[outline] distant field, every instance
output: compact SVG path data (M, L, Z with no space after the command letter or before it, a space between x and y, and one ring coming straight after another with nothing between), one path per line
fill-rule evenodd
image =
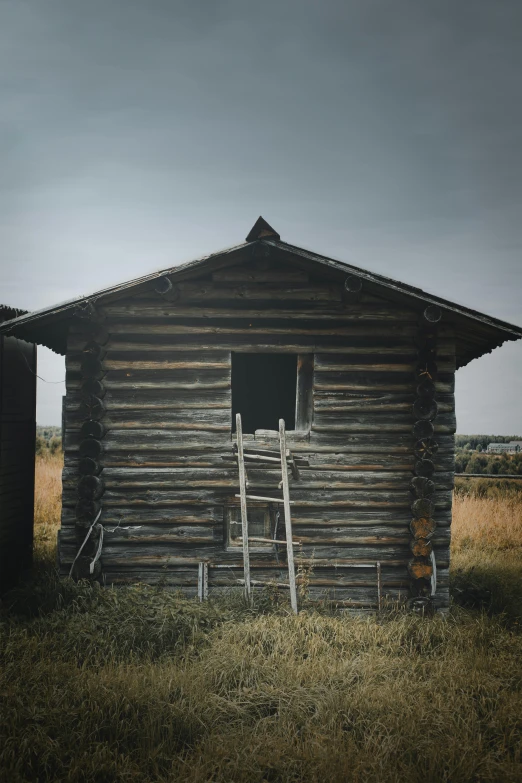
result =
M247 611L237 595L225 602L201 604L145 586L108 591L55 578L55 535L58 523L61 457L48 454L37 458L36 509L37 568L34 583L13 593L4 607L0 648L0 779L8 781L137 782L302 783L393 783L522 781L522 587L522 502L519 493L501 486L488 498L473 490L456 494L451 575L456 596L474 609L453 608L448 618L421 619L398 612L360 620L306 609L296 618L268 592L258 600L257 611Z

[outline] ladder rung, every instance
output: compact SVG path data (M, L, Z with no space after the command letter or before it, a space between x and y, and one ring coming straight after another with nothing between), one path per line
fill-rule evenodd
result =
M269 539L260 537L252 537L248 536L248 541L263 543L285 546L288 545L286 540L273 539ZM297 545L301 545L301 541L294 539L293 538L292 543ZM242 537L238 539L242 544L243 540Z
M280 465L281 463L280 457L272 457L265 455L252 454L244 453L244 459L262 462L270 462ZM309 467L309 461L304 458L299 458L294 456L293 459L287 456L287 464L290 468L293 463L298 467ZM236 452L231 454L222 454L221 458L225 460L237 460L238 456Z
M274 450L258 449L254 448L244 447L242 452L245 454L252 454L261 455L272 456L276 457L280 459L280 450ZM290 451L288 448L286 451L286 456L289 457L290 455ZM234 451L237 451L237 444L233 444Z
M261 496L246 495L246 499L253 500L271 502L281 504L285 501L281 498L273 498ZM236 494L235 497L240 499L241 495L240 494ZM290 504L294 504L295 501L290 501L289 500Z

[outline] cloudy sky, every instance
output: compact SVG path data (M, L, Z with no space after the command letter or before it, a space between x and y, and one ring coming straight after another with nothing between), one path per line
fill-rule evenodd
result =
M0 0L0 302L32 310L241 242L260 213L285 240L404 281L522 326L522 4L515 0L241 0ZM457 431L522 435L522 341L499 349L457 373ZM40 348L39 373L48 383L39 382L38 423L59 423L62 385L64 360Z

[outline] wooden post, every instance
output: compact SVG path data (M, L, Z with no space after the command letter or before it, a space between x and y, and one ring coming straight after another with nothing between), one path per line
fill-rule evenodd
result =
M240 500L242 531L243 560L244 566L245 594L248 603L251 604L251 589L248 532L247 506L246 495L246 478L243 447L241 413L236 413L236 429L238 458L239 478Z
M279 419L279 426L281 463L284 509L287 547L287 557L289 578L290 594L292 609L296 615L298 613L295 570L293 550L292 531L289 490L285 428L285 423L283 419Z
M202 602L208 599L208 563L204 562L200 562L198 566L198 597L201 603Z
M376 564L377 576L378 601L378 611L380 612L382 608L382 580L381 567L381 563L379 560Z

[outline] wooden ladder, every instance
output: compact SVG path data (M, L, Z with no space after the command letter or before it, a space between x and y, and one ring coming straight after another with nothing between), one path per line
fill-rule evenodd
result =
M291 516L290 505L288 469L290 467L293 477L299 480L299 470L294 457L286 447L285 423L283 419L279 419L279 452L259 449L244 449L241 416L238 412L236 416L237 458L239 473L239 482L240 494L235 496L240 498L244 571L245 596L248 602L252 601L251 588L249 544L250 540L260 541L277 545L286 545L291 606L294 613L298 614ZM248 523L247 500L262 501L279 504L283 503L284 510L286 541L255 538L248 538ZM283 498L267 497L247 494L247 480L245 464L245 460L262 465L269 465L280 464L282 479L278 487L283 489ZM306 460L300 460L301 464L307 464Z

